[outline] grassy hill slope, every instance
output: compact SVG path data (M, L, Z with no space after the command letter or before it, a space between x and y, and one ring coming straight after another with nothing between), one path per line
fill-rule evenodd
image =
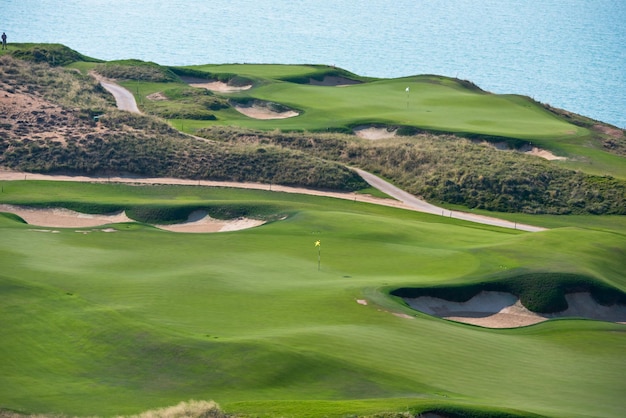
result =
M367 79L327 66L214 65L171 68L135 60L102 63L58 45L12 45L0 58L0 167L47 172L144 175L271 182L348 190L367 187L346 165L358 165L378 173L410 191L452 205L526 213L509 215L514 219L555 228L535 234L357 202L275 192L194 187L16 181L2 182L0 202L38 208L69 208L90 214L124 210L135 222L87 228L55 228L27 224L15 215L0 213L0 324L0 414L21 413L78 416L127 416L193 399L217 401L228 416L406 416L431 411L445 417L621 417L625 407L624 325L580 319L554 320L524 328L493 330L451 322L414 311L392 293L399 288L469 287L488 282L518 283L521 277L580 277L617 292L626 292L626 223L623 216L595 216L588 213L621 213L624 208L624 138L621 130L519 97L490 95L467 82L432 76L390 80ZM215 234L172 233L150 225L181 221L198 208L219 219L244 216L267 220L266 225L248 230ZM136 95L145 116L115 111L112 99L88 74L92 69L117 79ZM301 117L263 122L240 115L234 106L256 100L299 110ZM503 152L472 141L503 141L517 146L531 142L568 156L565 162L548 162L516 152ZM181 75L253 87L237 93L211 93L182 83ZM373 124L411 135L373 142L356 137L350 130L357 124ZM346 87L324 86L329 79L360 82ZM576 216L528 215L533 212L580 213Z
M582 117L562 116L525 98L491 95L466 82L428 75L396 80L368 80L335 68L320 66L240 65L170 68L134 60L100 63L61 47L37 47L48 52L33 54L34 46L25 46L22 55L49 57L44 63L32 64L3 56L4 122L0 138L0 165L18 170L52 172L91 173L107 176L113 173L223 180L253 181L345 190L365 188L366 184L343 165L355 165L380 174L409 191L436 202L504 212L621 214L624 210L625 182L609 176L626 177L617 129L600 128ZM233 124L281 128L281 120L259 121L240 114L232 107L241 101L275 99L287 104L294 100L304 114L289 120L303 129L348 131L356 123L378 123L413 135L373 142L351 134L331 135L309 132L251 131L210 125ZM85 73L94 69L108 76L119 78L137 97L144 111L163 117L174 126L209 139L205 142L179 133L159 118L131 115L113 110L111 97ZM515 146L526 142L505 129L517 129L508 118L531 125L518 131L535 132L533 140L572 153L566 161L547 161L517 152L503 152L474 142L478 141L505 141ZM439 116L447 113L447 131L463 128L465 137L423 132L417 120L401 121L419 114L433 100ZM184 84L178 75L206 76L236 85L252 83L251 90L233 94L218 94ZM409 109L397 104L397 90L409 81L416 83L404 99L426 101ZM500 133L476 125L477 130L468 129L471 112L481 112ZM67 60L80 59L70 65L81 72L48 67L51 56L67 56ZM344 87L304 84L329 77L361 83ZM602 138L614 138L612 152L600 150ZM590 172L573 171L570 167Z
M41 228L0 216L0 280L3 295L0 393L1 405L14 410L89 415L131 414L192 399L216 400L226 412L257 415L336 416L458 407L485 413L492 410L551 416L619 416L623 408L623 325L580 320L561 320L515 330L491 330L452 323L412 311L387 294L394 287L478 282L487 276L510 277L531 271L579 273L625 291L623 250L626 246L624 230L606 231L566 228L530 234L354 202L268 192L190 187L104 185L43 182L12 182L3 186L2 202L34 205L86 204L108 208L153 205L211 209L224 205L250 208L248 217L268 206L278 220L251 230L216 234L175 234L139 224L111 225L116 232L104 232L104 228L75 229ZM321 269L317 270L316 240L322 240Z

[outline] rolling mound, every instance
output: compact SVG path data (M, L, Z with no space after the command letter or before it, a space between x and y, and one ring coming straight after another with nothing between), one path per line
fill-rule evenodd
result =
M322 86L347 86L357 84L361 84L362 82L356 80L341 76L325 75L321 80L311 77L309 80L309 84L313 85Z

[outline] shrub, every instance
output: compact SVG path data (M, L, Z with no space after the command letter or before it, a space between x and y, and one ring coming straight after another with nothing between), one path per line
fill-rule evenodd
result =
M81 54L61 44L19 44L12 44L19 49L10 52L12 56L19 59L29 61L36 63L46 63L53 66L64 66L78 61L95 62L100 62L100 61Z
M136 60L125 60L121 61L111 61L97 65L95 69L98 73L106 77L121 80L136 80L156 82L169 82L180 81L177 75L168 68L159 65L155 63Z
M283 148L295 149L322 158L360 167L384 177L410 193L435 202L452 203L474 208L507 212L562 214L626 214L626 182L615 178L588 175L559 167L549 162L518 153L504 152L476 144L469 140L457 136L426 133L379 142L368 142L355 140L354 136L325 133L271 132L255 132L236 128L215 127L200 130L197 134L214 140L239 144L270 144Z

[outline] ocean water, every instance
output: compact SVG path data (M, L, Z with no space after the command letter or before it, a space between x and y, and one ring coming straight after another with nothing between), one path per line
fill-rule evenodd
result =
M400 77L421 74L438 74L470 80L489 92L528 95L539 101L626 128L626 2L619 0L376 0L211 0L0 0L0 30L7 33L9 42L47 42L62 43L86 55L107 60L133 58L169 65L220 63L296 63L332 64L361 75L379 77Z

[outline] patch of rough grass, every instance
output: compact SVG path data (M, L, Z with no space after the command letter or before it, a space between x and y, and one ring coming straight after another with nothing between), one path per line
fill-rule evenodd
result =
M155 63L142 61L140 60L133 59L129 60L112 61L100 64L96 67L96 71L105 77L124 80L136 80L158 82L170 82L179 81L178 76L166 68Z
M128 418L213 418L220 418L228 416L223 412L222 412L218 404L212 401L199 401L191 400L187 402L181 402L177 405L143 412L137 415L133 415Z
M192 400L185 402L181 402L177 405L146 411L135 415L127 416L119 416L116 418L224 418L228 416L220 409L218 404L212 401L201 401ZM0 418L67 418L66 416L55 414L23 414L15 411L5 410L0 410Z

